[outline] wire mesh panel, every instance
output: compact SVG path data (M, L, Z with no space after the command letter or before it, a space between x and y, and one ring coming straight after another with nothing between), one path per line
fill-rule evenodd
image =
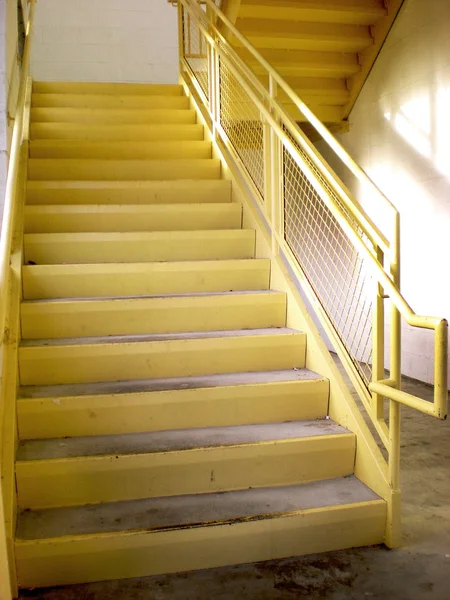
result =
M228 138L243 164L248 174L260 193L262 200L264 196L264 124L260 112L249 95L228 66L227 59L220 57L220 122Z
M366 386L371 382L372 366L372 299L374 295L374 284L365 267L363 259L322 199L309 179L293 159L289 151L283 149L284 189L284 226L285 240L299 263L335 330L339 336Z
M207 100L209 97L208 64L208 50L207 43L204 36L199 27L197 19L191 17L185 7L183 7L183 54Z

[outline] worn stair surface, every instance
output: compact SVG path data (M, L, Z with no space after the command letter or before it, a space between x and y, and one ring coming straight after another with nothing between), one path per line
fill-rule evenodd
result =
M23 287L19 357L20 388L17 409L20 440L15 463L19 513L15 549L19 583L24 588L140 576L254 561L382 542L387 505L354 476L356 435L328 418L329 381L307 369L307 335L286 326L287 295L270 288L270 260L255 257L255 231L242 229L242 207L232 199L230 182L221 178L221 168L180 86L55 83L35 83L32 101L30 163L25 216Z

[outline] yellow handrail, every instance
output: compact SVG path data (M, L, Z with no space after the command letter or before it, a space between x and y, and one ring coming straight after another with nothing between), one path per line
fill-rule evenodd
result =
M213 0L204 0L208 8L207 14L199 8L197 0L179 0L181 5L196 19L198 29L213 51L222 59L227 58L227 67L263 116L265 121L298 166L307 173L317 192L354 246L364 258L374 279L384 289L384 295L389 297L394 307L410 326L434 330L435 342L434 404L399 390L400 384L400 327L394 311L391 341L391 380L375 379L368 385L371 392L442 419L447 415L447 364L448 348L447 321L440 318L416 315L401 293L399 287L399 213L361 168L276 71L258 52L217 7ZM372 188L379 200L388 206L392 213L392 240L387 240L377 226L354 200L343 185L277 101L277 87L283 90L294 104L347 168L361 181ZM232 35L258 62L269 77L269 90L258 80L237 54L216 25L220 20ZM298 152L300 148L320 171L320 175L332 188L333 196ZM389 257L389 270L385 269L379 258L377 248ZM364 233L373 244L374 250L369 249L358 230ZM214 127L226 137L220 120L215 118ZM282 232L271 231L278 243L283 244ZM295 145L287 135L286 129L294 140ZM208 12L214 15L214 19L208 17ZM183 57L185 65L189 70L189 65ZM218 77L211 73L211 78ZM380 354L384 349L378 348Z
M31 36L35 10L35 0L29 0L29 9L20 81L7 176L4 210L0 242L0 386L2 408L4 414L14 415L16 411L6 410L5 404L15 402L15 392L8 393L10 374L5 367L6 363L11 365L11 344L8 321L10 317L9 306L11 298L17 297L17 289L14 295L11 291L13 286L12 268L12 252L16 243L14 236L17 229L18 205L23 198L19 189L19 176L23 171L22 157L28 143L28 124L26 120L30 116L25 108L28 89L28 76L30 64ZM8 473L8 484L12 486L14 464L5 464L4 446L12 441L3 439L4 431L12 432L17 429L17 423L1 423L6 428L0 430L0 449L3 455L0 466L0 597L9 600L17 594L17 586L13 573L14 558L11 554L11 547L8 540L12 534L8 527L14 527L11 521L14 509L6 504L11 500L4 495L11 491L6 485L6 473ZM13 456L8 453L8 457L13 461Z
M0 320L1 342L3 339L5 328L6 298L8 286L11 247L16 211L17 207L15 202L20 158L20 152L24 122L22 117L24 112L27 80L30 64L31 40L31 34L34 17L36 0L30 0L29 4L30 10L27 24L21 75L11 147L6 186L3 217L0 239Z

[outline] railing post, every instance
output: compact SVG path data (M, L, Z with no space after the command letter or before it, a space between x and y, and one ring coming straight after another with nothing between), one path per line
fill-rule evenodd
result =
M180 74L184 71L184 67L183 63L185 51L184 28L184 10L180 0L178 0L177 4L178 20L178 40L179 62L179 70Z
M265 174L265 191L266 213L270 221L271 225L272 252L275 257L279 254L279 241L283 235L282 233L284 222L282 204L283 206L283 175L281 143L273 128L266 124L264 134L264 142L265 150L264 154ZM269 76L269 92L271 101L275 101L277 97L278 89L277 83L271 74ZM272 105L269 109L273 117L276 118Z
M384 345L385 341L384 330L384 290L380 284L376 281L375 286L375 298L373 314L373 343L372 376L372 381L376 382L384 379ZM372 410L375 420L384 422L384 399L381 395L372 393ZM384 253L378 246L376 249L377 259L381 268L384 268Z
M398 402L390 400L389 409L389 452L388 475L392 495L391 500L388 504L388 523L386 539L386 544L390 547L397 547L401 545L401 515L400 492L400 441L401 407ZM390 363L390 379L394 381L397 389L401 390L401 317L399 312L392 302L390 330L390 346L391 350ZM397 212L394 217L394 229L392 239L392 254L390 270L394 284L400 289L400 219Z

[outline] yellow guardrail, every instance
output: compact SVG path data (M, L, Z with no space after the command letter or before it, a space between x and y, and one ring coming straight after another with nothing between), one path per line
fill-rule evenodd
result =
M20 83L9 159L0 245L0 413L3 417L0 421L0 598L9 599L17 595L17 583L14 576L14 558L12 554L12 541L15 527L14 518L15 513L14 502L14 459L16 442L13 432L17 431L16 413L14 404L16 400L16 385L12 371L17 372L17 353L16 324L18 317L20 295L17 271L22 267L17 261L15 250L21 246L22 242L24 191L23 187L28 151L28 139L29 107L26 103L30 93L28 74L30 65L31 36L36 0L29 0L28 4L29 8L24 51L22 59ZM13 303L15 310L10 310Z
M398 211L329 131L277 72L235 27L213 0L199 0L178 0L180 57L180 71L186 83L200 101L200 107L215 139L219 139L232 154L241 174L257 199L271 234L274 254L281 252L294 272L301 273L306 293L335 347L382 441L389 452L389 479L394 490L398 488L400 403L443 420L447 414L447 389L448 327L446 319L416 315L400 292L400 220ZM401 390L401 317L411 326L434 331L434 402L429 402ZM311 125L339 162L373 194L373 198L385 208L390 216L388 234L365 212L298 125L296 115L284 109L281 99L291 105ZM391 301L389 378L385 378L384 363L385 298ZM384 416L384 398L389 400L389 419Z

